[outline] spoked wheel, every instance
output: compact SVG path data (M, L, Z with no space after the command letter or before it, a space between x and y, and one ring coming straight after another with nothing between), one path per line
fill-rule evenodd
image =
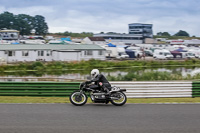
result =
M127 99L126 95L122 92L118 92L111 94L111 100L112 98L111 102L113 105L120 106L124 105L126 103Z
M85 93L80 93L78 90L77 92L73 92L70 96L70 102L75 105L77 106L81 106L85 104L87 101L87 97Z

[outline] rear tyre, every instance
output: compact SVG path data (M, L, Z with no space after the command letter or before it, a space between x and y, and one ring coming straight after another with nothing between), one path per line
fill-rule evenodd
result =
M81 95L80 91L75 91L77 92L73 92L70 96L70 101L73 105L80 106L84 105L87 101L87 97L85 93L82 93Z
M122 92L118 92L111 94L111 98L112 98L111 102L113 105L120 106L124 105L126 103L127 99L126 95Z

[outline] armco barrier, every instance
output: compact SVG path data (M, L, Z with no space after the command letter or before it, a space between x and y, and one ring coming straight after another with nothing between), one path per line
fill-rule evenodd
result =
M156 97L154 98L161 97L191 97L200 96L200 82L192 82L194 83L187 81L158 81L154 82L154 81L150 82L143 81L139 82L109 82L114 86L118 86L118 87L127 89L126 94L128 98L151 98ZM0 82L0 96L38 96L44 97L48 96L63 97L69 96L73 91L79 88L79 82Z
M142 81L140 82L111 82L113 86L118 86L118 87L127 89L126 94L128 98L149 98L168 97L192 97L192 82L184 81L154 81L150 82ZM200 87L200 84L199 85Z
M192 83L192 97L200 97L200 81L195 81L193 82Z
M52 96L59 97L64 97L68 96L75 90L79 88L79 84L81 83L75 82L38 82L0 82L0 96L30 96L45 97L49 97L47 96L54 97Z

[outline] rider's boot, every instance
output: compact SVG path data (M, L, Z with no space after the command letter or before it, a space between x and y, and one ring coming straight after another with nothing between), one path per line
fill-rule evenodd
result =
M107 97L109 97L111 93L110 92L108 89L108 88L105 87L104 90L106 92L105 95Z
M104 103L107 104L109 103L109 100L108 100Z

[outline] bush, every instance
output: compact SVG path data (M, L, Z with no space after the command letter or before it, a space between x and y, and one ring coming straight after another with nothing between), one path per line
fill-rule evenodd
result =
M44 64L38 61L36 63L35 61L32 65L32 69L34 70L38 67L43 68L44 66Z

